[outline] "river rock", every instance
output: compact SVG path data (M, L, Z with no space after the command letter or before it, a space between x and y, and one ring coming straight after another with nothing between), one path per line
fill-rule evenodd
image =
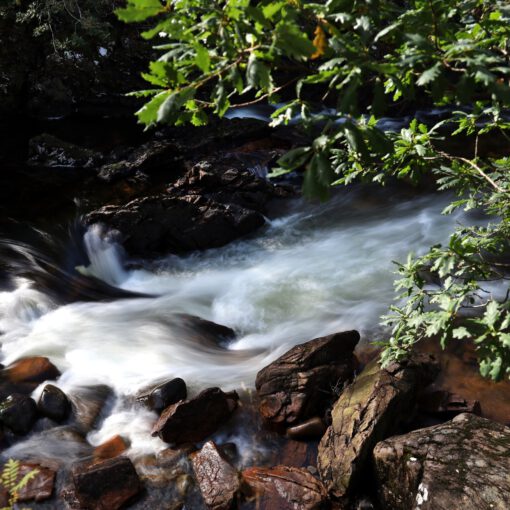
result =
M64 141L50 134L45 133L32 138L29 142L29 157L28 162L29 166L46 167L89 168L97 166L101 159L101 155L89 149L78 146Z
M274 186L267 180L258 176L238 157L224 154L220 156L216 155L199 161L192 165L185 175L172 185L168 191L173 194L183 192L187 194L191 190L208 198L224 204L234 204L247 209L264 213L266 204L271 197L277 194Z
M95 460L102 460L109 459L117 457L126 451L129 447L129 442L119 435L116 435L99 445L94 449L93 455Z
M117 510L139 493L143 488L132 462L126 457L117 457L115 458L92 464L81 464L74 466L71 473L74 486L74 494L82 508L98 510Z
M307 470L303 468L278 466L271 468L252 467L242 472L243 481L249 490L257 499L257 509L262 510L317 510L329 507L328 495L324 485Z
M15 482L19 483L23 477L32 472L38 471L18 492L18 502L34 501L41 502L51 498L54 488L56 474L54 470L37 464L21 462L19 466ZM0 493L0 506L8 508L8 503L9 495L3 487Z
M382 370L377 359L370 363L354 381L342 393L332 409L332 422L319 444L318 457L318 468L322 479L331 494L338 498L346 496L355 484L366 464L376 443L396 432L402 420L409 418L414 405L417 391L429 384L438 373L438 365L430 355L414 355L410 359L400 364L394 363Z
M213 510L227 510L231 508L240 488L240 483L237 471L230 463L228 459L213 441L206 442L201 450L195 453L191 454L191 460L194 472L199 485L202 496L207 507Z
M510 508L510 428L466 412L457 416L449 422L387 439L377 444L374 450L375 467L379 489L380 502L384 510L457 510L478 510L482 509L503 510Z
M180 313L176 315L177 321L176 326L183 330L183 333L195 343L199 345L212 346L220 346L236 338L236 335L234 330L226 326L215 323L193 315Z
M302 439L321 438L326 430L326 427L322 418L318 417L314 417L299 424L293 427L289 427L286 432L288 437L292 439Z
M208 388L195 397L189 400L179 402L165 409L151 431L153 436L158 436L165 442L178 444L201 441L214 432L222 423L226 421L238 405L238 396L236 392L224 393L220 388Z
M14 394L9 397L0 404L0 422L2 423L14 433L20 435L24 435L29 432L37 419L38 414L36 404L34 400L26 395Z
M158 385L148 393L142 395L136 398L150 409L160 413L167 407L187 398L187 389L184 380L180 378L176 378Z
M62 422L69 416L71 409L70 401L62 390L54 385L49 384L44 387L37 404L39 412L44 416L48 417L57 422Z
M256 387L260 400L260 412L264 419L275 424L294 425L309 418L323 414L328 403L333 397L333 388L351 379L356 365L356 359L353 353L354 348L359 340L359 333L355 331L347 331L312 340L296 346L259 372L256 378Z
M1 371L0 376L1 379L5 379L13 383L41 383L47 380L55 380L61 375L59 371L48 358L40 356L23 358L14 362Z
M144 256L159 253L180 253L192 250L200 250L222 246L233 240L250 233L265 224L265 219L260 213L231 204L225 205L200 196L191 194L182 196L155 195L133 200L122 206L108 205L91 213L86 216L86 224L102 223L121 232L125 248L131 254Z
M476 400L465 400L462 396L443 390L428 392L421 396L418 402L419 410L428 414L445 419L450 419L461 413L471 413L481 415L481 409L480 402Z

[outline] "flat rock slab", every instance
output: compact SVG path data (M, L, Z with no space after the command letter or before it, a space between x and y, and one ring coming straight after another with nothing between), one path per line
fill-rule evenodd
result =
M510 506L510 428L472 414L463 413L449 422L387 439L377 444L373 453L381 503L384 510L486 510L508 510Z
M404 419L408 418L413 408L417 390L425 387L437 374L438 366L429 355L416 355L405 363L391 365L386 369L381 369L377 359L370 363L355 380L343 391L332 410L332 423L321 440L318 453L318 467L321 477L329 492L339 499L348 495L370 456L373 449L377 442L395 433L400 422Z
M197 452L190 455L194 473L199 485L202 496L207 507L213 510L227 510L232 507L234 501L240 488L240 483L237 470L232 466L223 451L217 447L213 441L209 441Z
M322 416L329 400L333 399L333 388L344 383L352 378L356 362L353 351L360 337L357 331L347 331L312 340L296 346L259 372L256 378L256 387L260 400L259 410L264 419L274 424L294 425L315 416Z
M178 444L198 442L206 438L228 419L232 413L237 407L239 398L236 392L225 393L220 388L208 388L195 397L189 400L179 402L166 408L154 426L152 432L152 436L158 436L165 442Z
M92 464L81 464L73 467L72 476L74 487L74 496L79 503L81 508L92 510L117 510L139 493L143 488L132 462L126 457L117 457L115 458Z
M252 467L242 472L243 481L252 495L257 498L257 510L316 510L329 508L330 504L325 486L306 469L286 466L278 466L271 468Z
M56 472L54 470L37 464L29 463L20 463L15 482L19 483L28 473L37 472L18 492L18 502L34 501L41 502L51 498L54 489ZM2 487L0 494L0 505L3 507L8 507L9 496L6 490Z

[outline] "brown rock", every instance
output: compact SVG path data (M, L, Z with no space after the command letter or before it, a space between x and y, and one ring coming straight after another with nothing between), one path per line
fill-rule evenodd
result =
M318 453L318 466L321 478L330 492L337 498L345 497L356 482L376 443L395 432L401 421L410 417L417 391L430 383L437 373L438 367L430 356L416 355L403 364L393 364L386 369L381 369L377 359L370 363L356 379L343 391L332 410L332 423L321 440Z
M326 430L326 427L323 420L319 417L314 417L298 425L291 427L287 428L287 436L292 439L300 439L321 438Z
M243 481L247 485L248 491L257 498L257 509L264 510L313 510L326 508L330 507L326 489L323 484L311 474L307 469L283 466L277 466L272 468L250 468L242 472Z
M119 434L111 438L105 442L95 448L93 454L95 460L99 460L110 459L119 456L127 450L129 446L128 442L123 438Z
M211 434L226 420L237 407L239 398L236 392L224 393L220 388L208 388L192 399L179 402L165 409L151 431L153 436L158 436L165 442L178 444L201 441Z
M68 417L71 411L71 405L69 400L63 391L54 385L48 384L44 387L37 404L39 412L44 416L46 416L57 422L62 422Z
M260 411L265 420L278 424L294 425L309 418L323 414L328 403L332 400L334 387L347 381L352 377L356 362L353 350L359 340L359 332L349 331L312 340L296 346L259 372L256 379L256 386L260 401Z
M21 463L17 474L16 483L19 483L28 473L35 472L35 476L29 479L28 483L18 491L18 502L32 501L40 502L50 498L53 492L55 481L55 471L49 468L37 464L27 463ZM0 497L1 499L0 504L4 507L8 507L8 494L4 488Z
M23 358L7 366L1 373L2 378L6 378L9 382L16 383L41 383L47 380L55 380L61 375L58 369L52 364L48 358L37 356L35 357L31 357Z
M230 463L226 457L213 441L209 441L203 446L201 450L191 455L191 460L196 479L197 479L204 501L208 508L215 510L227 510L232 507L234 501L240 488L240 483L237 471Z
M479 510L483 509L506 510L510 507L510 428L468 413L457 416L449 422L388 439L377 444L374 450L375 467L379 489L380 502L384 510Z
M117 510L140 492L142 486L135 469L128 457L117 457L98 463L74 466L72 470L72 477L74 484L74 494L82 508L93 510Z

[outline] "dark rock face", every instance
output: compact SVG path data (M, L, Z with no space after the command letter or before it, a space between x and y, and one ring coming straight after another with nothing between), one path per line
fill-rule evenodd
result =
M235 339L236 335L235 331L230 328L196 316L181 313L175 315L179 320L177 325L184 330L187 337L193 337L194 342L201 345L208 345L217 346L229 341Z
M39 412L44 416L46 416L57 422L62 422L69 416L71 409L71 404L64 392L54 385L49 384L44 387L37 405Z
M38 471L19 492L18 497L18 502L32 501L40 502L50 498L53 493L56 473L52 469L35 464L27 463L21 463L18 470L18 474L15 482L18 483L30 472ZM8 495L4 488L0 492L0 504L4 507L8 507Z
M392 364L386 369L380 369L377 359L371 362L355 380L343 391L332 410L332 423L320 443L318 454L318 468L322 479L331 494L339 498L346 496L357 480L376 443L395 432L401 421L410 417L418 389L423 389L437 375L438 367L430 356L416 355L403 364Z
M89 149L77 146L59 139L49 134L42 134L31 139L29 143L29 155L28 164L31 166L43 167L84 168L92 168L98 165L101 159L101 155Z
M167 407L187 398L187 389L184 380L180 378L176 378L163 383L157 386L147 394L139 396L137 400L145 404L150 409L160 413Z
M224 155L201 160L190 168L186 174L169 188L169 193L187 193L191 191L223 204L234 204L247 209L265 213L265 207L269 199L277 194L277 189L267 180L259 177L242 162L234 158Z
M471 413L481 415L481 407L479 401L473 400L467 400L460 396L447 391L437 390L438 391L429 392L421 396L418 403L419 410L428 414L445 419L450 419L461 413Z
M214 432L221 424L227 420L238 404L238 396L236 392L224 393L220 388L210 388L203 391L193 399L179 402L165 409L151 431L153 436L158 436L165 442L178 444L201 441Z
M285 466L277 466L272 468L250 468L242 472L243 480L257 499L257 508L261 510L270 510L274 509L285 510L316 510L330 507L326 489L323 484L305 469Z
M82 508L102 510L117 510L141 491L142 486L133 464L127 457L118 457L90 465L78 465L73 467L72 474L75 496Z
M88 224L103 223L112 228L119 230L124 236L124 245L129 253L139 255L147 255L166 252L179 253L192 250L200 250L222 246L261 227L266 221L260 213L233 205L224 205L210 200L200 195L189 195L174 197L163 195L157 195L134 200L122 206L106 206L87 215L86 220Z
M294 425L309 418L322 415L328 402L332 397L334 387L347 381L352 377L356 363L356 359L353 353L354 348L359 340L359 333L354 330L312 340L296 346L259 372L256 379L256 387L260 400L260 411L265 420L277 424Z
M37 407L35 401L31 398L24 395L14 394L9 397L0 404L0 422L2 423L14 433L20 435L24 435L28 433L37 419Z
M227 510L231 508L240 488L240 483L237 471L231 464L214 442L210 441L204 445L200 451L192 454L191 459L194 472L199 485L202 496L207 507L213 510Z
M11 364L1 371L0 378L5 379L10 382L15 383L36 383L38 384L47 380L55 380L61 375L58 369L52 364L48 358L44 357L36 356L21 359Z
M470 510L490 509L503 510L510 508L510 428L468 413L457 416L449 422L388 439L377 444L373 451L381 505L386 510L451 510L455 509Z

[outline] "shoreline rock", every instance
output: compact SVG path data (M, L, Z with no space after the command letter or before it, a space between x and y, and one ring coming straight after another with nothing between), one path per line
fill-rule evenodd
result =
M409 510L417 508L421 510L478 510L485 508L504 510L510 508L510 428L472 414L465 413L457 416L449 422L387 439L377 444L373 453L379 491L379 497L383 510Z
M255 384L260 401L259 410L265 420L275 425L293 426L311 418L323 415L329 401L334 399L334 388L347 382L352 378L357 362L353 352L360 337L357 331L348 331L319 338L297 345L258 373Z
M399 424L404 420L409 419L414 406L416 394L433 380L438 372L438 366L430 355L415 355L401 364L394 363L385 369L381 369L377 359L370 363L342 393L332 409L332 423L321 440L318 452L318 467L322 480L331 494L339 499L347 497L358 481L360 474L365 467L376 443L398 431Z

